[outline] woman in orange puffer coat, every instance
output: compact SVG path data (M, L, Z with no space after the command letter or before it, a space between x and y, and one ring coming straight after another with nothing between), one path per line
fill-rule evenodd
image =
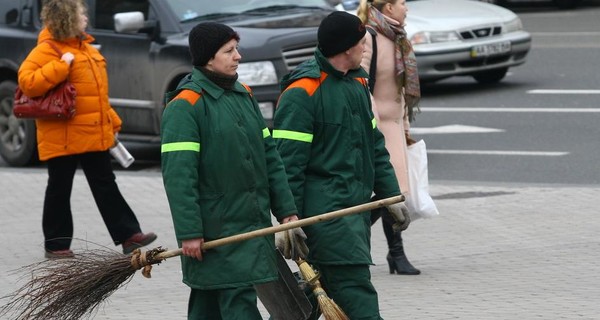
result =
M117 114L109 105L106 63L101 53L90 44L95 39L84 32L88 22L84 1L78 0L49 0L44 2L41 15L45 28L40 32L37 45L21 65L18 74L19 87L28 96L34 97L43 95L60 83L68 79L77 91L75 116L68 120L36 120L39 160L47 161L49 177L45 197L42 222L45 239L46 258L71 257L73 253L70 248L73 231L70 197L76 167L80 164L85 174L100 212L116 246L122 244L124 253L130 253L134 248L151 243L157 237L153 233L143 234L134 213L123 198L115 181L108 149L114 145L115 135L120 129L121 121ZM62 57L52 46L53 44L62 52Z

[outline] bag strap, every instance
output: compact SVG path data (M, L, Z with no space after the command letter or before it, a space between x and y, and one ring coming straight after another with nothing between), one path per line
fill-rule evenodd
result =
M373 93L376 80L377 60L377 43L376 38L377 34L375 30L369 27L366 27L367 31L371 34L372 38L372 53L369 74L369 81L368 83L371 94Z
M59 60L61 60L63 55L63 53L54 42L54 41L49 40L45 40L41 43L47 43L55 50L59 57ZM68 77L67 80L69 79Z
M45 40L41 43L48 43L56 52L59 56L59 58L62 57L63 53L62 52L54 42L50 40Z

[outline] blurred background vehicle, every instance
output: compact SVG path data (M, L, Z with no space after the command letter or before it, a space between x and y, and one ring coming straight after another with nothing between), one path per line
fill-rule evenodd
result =
M96 40L96 44L106 59L110 90L110 103L124 121L119 137L125 143L137 143L158 146L165 92L173 90L182 78L192 70L188 44L188 31L197 24L206 21L215 21L229 25L241 35L239 50L242 56L238 71L240 81L251 86L267 125L271 125L275 103L279 95L279 79L305 60L312 57L317 42L316 33L321 20L335 9L322 0L231 0L209 1L185 0L85 0L88 8L90 26L88 31ZM23 166L37 162L36 132L34 120L15 119L12 110L18 67L36 43L41 24L39 14L42 0L1 0L0 5L0 155L10 166Z
M432 82L454 76L470 76L480 83L489 84L501 81L505 76L509 68L525 63L531 44L531 35L523 29L521 21L517 15L508 9L495 5L476 1L460 0L407 0L408 11L405 28L409 39L413 45L417 60L420 79L424 82ZM344 10L355 14L358 6L357 0L339 2L335 7L339 10Z

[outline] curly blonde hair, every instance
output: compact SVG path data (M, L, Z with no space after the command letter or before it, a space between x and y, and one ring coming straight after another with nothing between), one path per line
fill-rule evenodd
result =
M369 5L371 5L377 9L377 10L382 11L384 5L388 4L388 3L393 5L396 4L397 0L360 0L359 6L357 10L357 15L363 23L366 23L368 19L368 11Z
M44 0L42 10L40 16L42 21L56 40L60 41L77 35L80 22L78 9L83 8L84 12L87 13L87 8L84 0Z

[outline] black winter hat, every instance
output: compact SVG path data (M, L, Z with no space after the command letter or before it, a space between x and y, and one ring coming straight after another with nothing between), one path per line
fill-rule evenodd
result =
M189 35L189 47L193 65L200 67L205 66L211 58L213 58L219 49L226 43L232 39L240 40L239 35L230 27L221 23L209 22L197 24L190 32Z
M358 17L349 13L342 11L335 11L323 19L318 29L318 44L321 51L325 57L330 57L345 51L356 45L366 34L366 30L364 25Z

